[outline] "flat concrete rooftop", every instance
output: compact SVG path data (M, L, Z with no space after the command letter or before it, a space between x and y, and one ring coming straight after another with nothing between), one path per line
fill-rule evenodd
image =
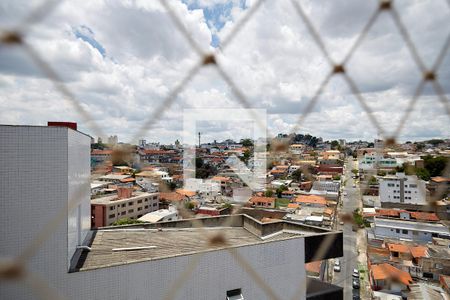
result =
M79 249L72 259L71 272L82 271L167 258L177 256L186 255L222 249L253 245L289 239L311 236L315 238L329 234L342 234L338 232L331 232L324 229L286 221L278 221L267 223L263 223L246 215L231 215L196 219L196 223L191 220L183 220L150 224L141 224L112 227L104 227L92 232L92 236L88 244L91 250ZM202 228L194 227L202 222ZM339 240L339 236L332 237ZM313 245L312 249L317 249Z

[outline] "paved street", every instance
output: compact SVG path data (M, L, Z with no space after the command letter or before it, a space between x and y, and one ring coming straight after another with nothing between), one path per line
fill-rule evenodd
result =
M340 258L341 264L341 272L334 272L333 278L332 282L344 288L344 299L352 299L352 294L356 293L359 294L359 290L354 290L352 287L352 276L353 268L357 268L357 258L358 254L356 244L356 232L352 231L352 224L346 224L342 226L338 225L338 229L343 230L344 234L344 257ZM355 209L360 207L360 192L358 184L355 189L353 188L354 180L352 176L351 170L356 168L356 163L350 157L346 162L345 178L346 182L343 194L343 206L340 210L340 213L347 213L352 214Z

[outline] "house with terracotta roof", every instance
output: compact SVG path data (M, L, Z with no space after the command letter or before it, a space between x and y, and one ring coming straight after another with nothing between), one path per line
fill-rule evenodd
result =
M263 208L275 208L275 197L269 197L257 196L253 196L249 199L249 203L253 206Z
M413 279L409 273L399 269L387 263L381 263L383 264L373 265L370 266L369 276L371 286L374 291L383 290L389 290L397 292L403 291L407 290L409 285L413 283Z
M166 209L171 205L177 206L182 205L192 200L193 200L193 198L196 194L195 192L181 189L178 189L174 192L161 192L160 195L160 208L162 208Z
M300 195L296 197L295 202L303 206L322 207L328 206L327 205L327 201L324 197L315 195Z

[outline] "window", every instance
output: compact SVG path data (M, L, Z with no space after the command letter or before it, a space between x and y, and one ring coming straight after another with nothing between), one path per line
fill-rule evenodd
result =
M156 207L158 204L159 203L153 203L153 207Z
M138 207L138 209L136 210L141 211L142 209L142 207Z
M410 184L409 187L413 188L417 188L417 184Z
M408 230L404 230L403 228L402 233L403 234L408 234Z
M142 200L138 200L137 202L138 204L142 203Z
M128 213L133 213L134 211L134 209L130 209L129 211L128 209Z
M121 212L121 215L125 215L126 211L122 211L124 212Z
M400 230L398 229L396 229L396 233L400 233Z
M144 202L148 202L148 198L146 198L145 197Z
M127 205L125 203L121 205L121 207L125 207Z
M110 213L109 218L114 218L115 216L115 214L111 214Z
M230 290L229 289L226 293L226 299L229 300L237 300L239 299L244 300L244 297L243 299L241 288L238 289Z
M388 187L392 187L396 186L392 183L388 183L388 185L387 183Z
M435 263L434 267L437 269L442 269L443 267L444 266L440 263Z
M115 206L110 206L110 211L113 211L115 208Z
M128 204L129 206L133 206L134 204L134 202L129 202Z
M154 195L153 200L157 200L158 198L159 197L155 196Z
M144 208L144 209L148 209L149 206L147 204Z

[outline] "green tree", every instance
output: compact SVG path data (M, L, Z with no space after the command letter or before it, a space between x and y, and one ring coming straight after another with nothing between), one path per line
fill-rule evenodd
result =
M340 150L340 145L338 141L337 140L333 140L331 143L331 148L334 150Z
M417 168L416 170L416 174L418 177L419 178L426 181L430 180L431 176L430 177L430 173L427 169L423 168Z
M267 197L272 197L273 195L273 191L269 189L265 192L264 196Z
M424 162L425 169L427 169L430 174L431 177L440 176L445 168L448 161L448 158L441 156L433 157L430 155L428 155L423 158Z
M276 193L278 198L281 198L282 196L282 192L288 190L288 187L285 185L281 185L280 187L276 189Z
M301 182L302 175L302 171L299 169L295 170L291 175L292 179L293 179L298 182Z
M341 178L342 177L338 174L337 174L333 176L333 180L340 180Z
M247 150L245 151L244 151L243 155L243 159L242 159L245 163L249 163L248 162L251 156L251 151Z
M204 162L202 158L198 157L197 157L195 161L196 168L199 169L197 168L202 168L204 164Z
M244 147L252 147L254 145L252 140L248 138L244 139L242 139L241 142Z
M375 176L371 176L369 180L368 179L368 184L371 185L377 185L378 183L377 178L376 180Z
M177 186L175 182L172 181L168 183L168 187L171 191L175 190Z
M185 203L185 208L191 210L195 208L195 204L191 201Z
M358 170L356 169L352 169L351 172L356 176L358 174Z
M378 170L377 173L378 176L386 176L386 171L380 170Z

